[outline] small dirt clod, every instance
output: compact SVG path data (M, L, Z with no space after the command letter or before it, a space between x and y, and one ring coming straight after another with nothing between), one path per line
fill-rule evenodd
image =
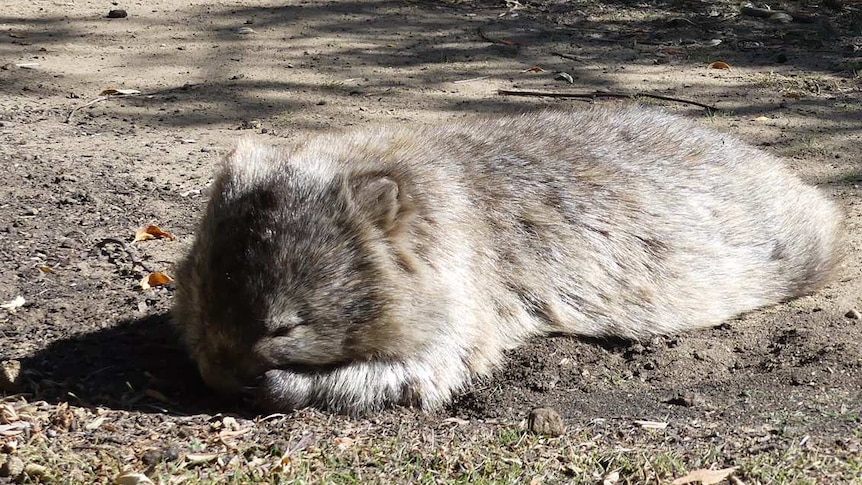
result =
M844 316L847 318L857 320L862 319L862 315L858 310L854 309L850 309Z
M25 466L24 462L19 458L15 456L10 456L0 467L0 477L7 478L15 478L19 476L23 473Z
M109 11L107 15L108 18L126 18L128 15L127 11L123 9L114 9Z
M565 429L563 419L557 411L551 408L536 408L530 411L528 418L528 428L532 433L554 437L562 436Z

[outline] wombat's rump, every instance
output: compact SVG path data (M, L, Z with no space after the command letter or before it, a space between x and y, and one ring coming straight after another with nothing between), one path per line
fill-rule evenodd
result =
M220 391L253 391L265 405L279 410L312 405L344 412L360 412L397 404L436 408L478 374L485 374L501 363L502 352L537 334L554 333L635 338L715 325L737 314L814 291L827 280L840 259L841 217L836 207L817 190L800 182L778 159L726 135L658 111L635 107L535 114L424 127L382 126L323 136L280 151L245 140L226 158L192 249L178 269L175 319L206 382Z

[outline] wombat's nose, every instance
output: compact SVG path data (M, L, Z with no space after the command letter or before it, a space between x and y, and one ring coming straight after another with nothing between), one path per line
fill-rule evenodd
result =
M198 364L200 374L206 385L221 394L230 395L234 395L240 392L244 385L238 377L235 371L229 368L213 365L207 360L201 359Z

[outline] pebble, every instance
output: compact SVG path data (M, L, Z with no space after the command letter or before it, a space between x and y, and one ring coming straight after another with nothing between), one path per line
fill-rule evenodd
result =
M564 423L560 414L555 410L551 408L536 408L530 411L528 418L528 428L530 432L537 434L555 437L561 436L564 432Z
M126 18L128 15L127 11L123 9L111 9L107 15L108 18Z
M858 310L854 309L850 309L844 316L847 318L857 320L862 319L862 315Z

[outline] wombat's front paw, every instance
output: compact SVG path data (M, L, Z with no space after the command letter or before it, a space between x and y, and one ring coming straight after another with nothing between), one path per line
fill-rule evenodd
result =
M468 377L467 369L442 375L426 363L416 362L357 362L329 369L276 369L266 372L255 389L255 406L274 411L286 411L311 406L348 414L360 414L379 410L394 405L431 409L437 408L449 399L454 391L464 386Z

